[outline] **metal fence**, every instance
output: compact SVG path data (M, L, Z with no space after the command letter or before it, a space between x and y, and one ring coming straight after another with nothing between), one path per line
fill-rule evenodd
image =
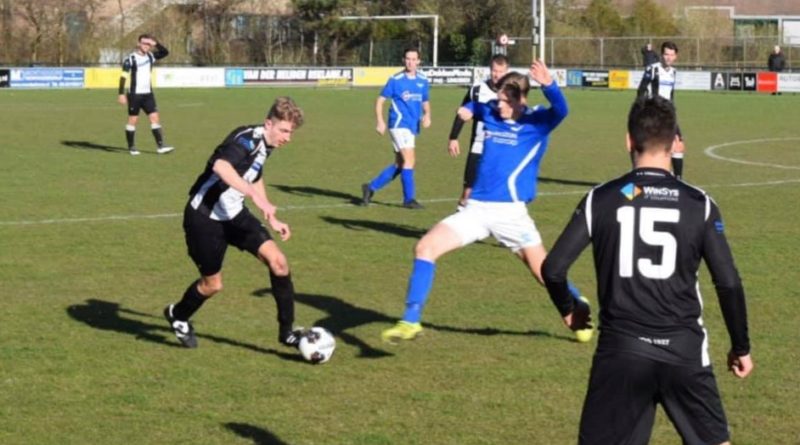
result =
M675 42L679 50L679 58L675 65L687 68L706 69L716 68L732 70L747 69L766 69L768 56L780 41L778 36L743 38L703 38L674 36L676 37L610 37L604 38L582 37L555 37L547 38L545 43L545 57L548 65L562 67L635 68L643 66L641 48L648 43L652 43L654 49L657 53L662 42L668 40ZM507 48L509 58L516 64L524 64L532 58L531 38L517 38L515 44ZM782 46L787 70L800 70L800 42L791 42L796 44ZM487 41L486 46L491 47L491 41Z

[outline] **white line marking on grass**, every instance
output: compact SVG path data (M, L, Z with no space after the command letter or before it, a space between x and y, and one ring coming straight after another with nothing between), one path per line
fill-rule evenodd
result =
M747 165L769 167L783 169L800 170L800 167L796 166L784 165L750 161L743 160L719 155L714 152L719 148L728 147L737 145L754 144L769 142L794 141L800 140L800 137L788 137L786 138L771 138L748 140L728 142L707 147L704 151L706 155L712 158L725 161Z
M0 226L21 226L76 223L89 222L122 221L145 219L152 219L175 218L180 217L183 213L164 213L160 214L117 215L80 218L62 218L38 220L4 221L0 221ZM800 183L800 179L789 179L772 181L729 184L710 184L697 186L702 188L729 187L750 187L792 184ZM327 209L357 207L352 202L341 202L333 204L305 205L291 205L279 206L278 210L289 211L298 211L318 209ZM589 188L586 189L556 192L540 192L538 196L558 196L581 195L585 194ZM458 199L451 197L447 198L436 198L418 201L424 203L435 203L448 202L454 205Z

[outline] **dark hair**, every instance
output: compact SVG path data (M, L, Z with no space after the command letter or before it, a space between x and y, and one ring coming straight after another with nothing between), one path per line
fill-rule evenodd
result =
M678 51L679 53L677 45L674 42L670 41L666 41L662 43L661 48L661 53L663 54L666 49L670 49L674 51L677 55Z
M274 103L269 110L266 117L268 119L274 119L280 121L290 121L296 129L303 124L304 120L303 112L290 97L283 96L275 99Z
M498 90L503 92L509 98L517 102L519 102L523 97L527 97L530 87L530 83L527 75L512 71L506 74L497 82Z
M628 117L628 131L632 144L632 149L640 154L649 150L662 150L669 151L675 138L677 130L677 123L675 109L671 102L659 96L651 98L643 97L635 101L631 107Z
M151 34L146 33L139 35L138 39L136 40L140 42L143 39L150 39L154 41L156 40Z
M491 57L489 66L500 65L508 66L509 65L509 61L506 55L502 54L496 54Z
M406 47L403 52L403 57L405 58L409 52L416 52L419 58L421 55L421 54L418 48L414 47Z

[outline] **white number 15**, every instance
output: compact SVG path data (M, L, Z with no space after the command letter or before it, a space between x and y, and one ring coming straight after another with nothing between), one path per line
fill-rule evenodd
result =
M639 210L639 239L649 245L662 247L662 253L660 261L656 263L650 258L639 258L636 262L640 274L647 278L654 279L668 279L674 272L676 267L677 239L670 232L655 231L655 223L677 223L680 218L680 211L676 209L652 208L644 207ZM617 220L620 224L619 273L621 277L629 278L633 276L635 231L636 208L628 206L617 209Z

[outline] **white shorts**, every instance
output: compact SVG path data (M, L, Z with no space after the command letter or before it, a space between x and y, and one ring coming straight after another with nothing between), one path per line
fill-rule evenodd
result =
M415 136L410 129L404 128L397 128L395 129L390 129L389 131L392 142L393 147L395 152L398 152L403 149L415 149Z
M542 240L533 220L528 213L525 203L519 202L510 203L506 202L485 202L473 200L468 200L466 206L460 211L448 217L441 221L458 234L464 246L485 238L491 235L499 242L510 249L515 253L524 248L540 245Z

